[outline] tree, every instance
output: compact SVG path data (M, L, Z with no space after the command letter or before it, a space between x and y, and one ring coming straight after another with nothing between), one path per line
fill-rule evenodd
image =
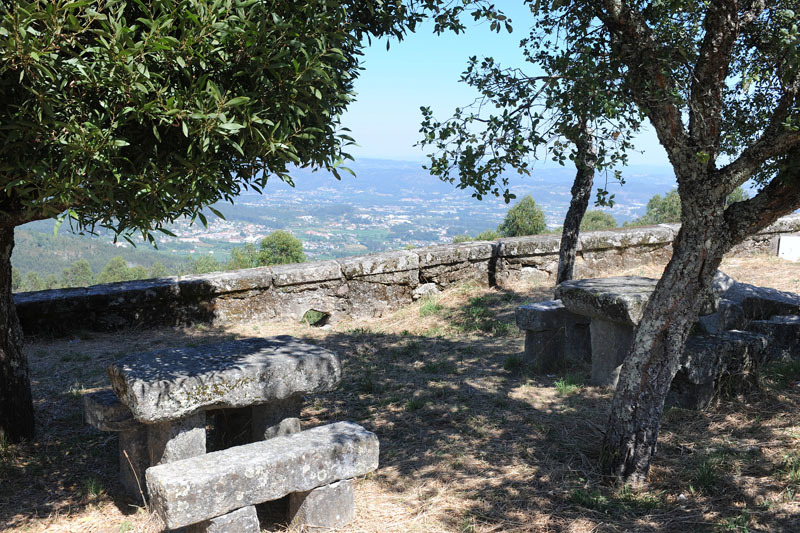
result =
M453 184L457 173L459 188L473 187L478 199L487 194L503 195L507 203L515 196L508 191L508 177L503 174L508 166L521 175L530 175L533 160L547 155L563 166L568 159L576 168L569 206L562 225L557 283L573 278L580 226L588 206L596 172L611 173L620 183L624 181L618 166L626 164L633 134L639 130L643 115L618 84L597 82L611 79L617 66L614 62L597 61L591 56L597 51L592 35L584 33L592 24L591 17L583 21L571 37L572 47L553 48L549 30L553 21L546 15L536 20L533 31L520 44L533 73L517 68L503 68L490 58L471 57L461 80L479 91L480 95L473 104L456 110L453 116L443 122L436 121L430 108L423 107L422 145L432 145L437 150L429 156L431 173ZM497 21L504 21L510 32L510 22L488 2L463 1L464 5L480 5L485 9L472 15L487 18L498 28ZM598 204L613 206L613 195L609 196L605 185L598 189ZM458 16L458 8L438 10L439 20ZM527 1L534 12L540 2Z
M302 248L302 242L287 231L279 230L269 234L269 235L261 240L258 258L260 265L269 265L299 263L305 262L306 258Z
M88 287L94 283L94 274L88 261L84 259L80 259L67 268L62 271L61 283L63 287Z
M535 16L534 31L553 55L567 55L580 64L601 63L602 76L587 79L580 91L589 98L611 85L649 119L672 165L678 185L681 227L673 244L673 254L646 307L623 365L611 407L601 455L605 469L619 480L632 483L645 482L655 452L665 397L679 365L681 351L712 285L712 281L724 254L744 239L800 206L800 36L796 14L800 8L797 0L715 0L710 2L602 0L595 2L560 0L527 0ZM759 183L759 192L749 199L728 204L727 199L736 188L751 179ZM495 184L489 180L480 184L482 190Z
M113 256L103 268L97 276L96 280L98 284L102 284L129 281L131 279L130 269L126 261L120 256Z
M154 262L151 266L149 272L149 278L158 278L168 276L169 274L166 267L160 262Z
M128 239L136 232L148 239L182 216L206 221L201 209L220 200L231 200L245 188L262 189L271 175L291 183L288 170L296 165L327 169L338 175L350 139L339 118L353 97L353 85L359 71L362 42L374 35L402 36L420 17L400 3L375 0L223 0L51 2L20 0L0 4L0 163L3 196L0 200L0 435L12 441L33 437L34 425L28 366L21 349L22 336L11 296L11 258L15 227L34 220L65 216L78 232L103 226Z
M45 290L45 283L37 273L30 270L25 276L21 286L21 290L27 292Z
M681 214L681 201L677 189L673 189L665 195L663 197L659 194L654 195L648 202L646 206L646 214L632 222L632 225L650 225L666 223L675 223L680 222Z
M223 270L222 266L216 258L212 255L202 255L197 257L190 257L188 261L189 263L189 270L191 274L203 274L213 272L217 272Z
M585 214L581 222L580 227L580 231L588 231L612 229L617 228L618 224L612 215L602 210L588 210Z
M252 268L260 266L259 256L259 252L253 243L247 243L242 247L234 247L231 251L231 257L227 265L228 270Z
M546 229L546 225L543 211L535 202L531 195L526 195L519 201L509 209L503 221L498 227L498 232L504 237L512 237L529 235L533 235L541 233Z
M658 194L654 195L647 203L645 215L633 221L630 225L650 225L668 223L676 223L680 222L681 216L681 200L676 188L667 193L664 197ZM727 197L725 205L726 207L730 204L748 199L748 195L740 185Z

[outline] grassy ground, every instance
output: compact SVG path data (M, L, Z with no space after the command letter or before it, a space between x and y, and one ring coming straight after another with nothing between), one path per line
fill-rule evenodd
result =
M0 531L157 531L160 524L138 501L124 497L117 484L117 435L97 432L82 422L81 397L86 390L106 385L105 365L128 352L214 341L222 338L290 334L337 351L343 360L344 378L336 392L309 399L301 420L306 427L338 420L352 420L377 433L381 442L381 468L358 482L356 493L357 519L343 531L359 532L696 531L800 531L800 363L769 367L761 393L723 402L712 410L700 412L672 409L665 413L658 451L647 490L619 489L607 483L595 465L612 391L585 385L589 369L575 366L550 375L531 375L521 359L523 336L514 325L513 311L521 303L551 298L552 287L518 287L513 292L462 285L378 320L350 321L324 328L274 323L251 323L223 329L195 328L133 331L111 334L84 333L54 341L33 339L26 347L32 370L39 439L24 445L0 444ZM800 265L762 257L727 260L722 269L740 280L800 292ZM626 273L658 276L658 267L646 267Z

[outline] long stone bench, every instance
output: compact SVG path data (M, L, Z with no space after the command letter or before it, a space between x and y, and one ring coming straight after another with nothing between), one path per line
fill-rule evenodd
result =
M295 500L289 504L295 514L302 512L304 501L314 497L307 492L321 489L341 493L340 502L352 504L352 482L331 487L334 483L364 475L378 467L379 445L376 435L351 422L340 422L283 436L151 467L145 472L151 505L169 529L199 524L207 532L209 522L224 523L236 522L236 527L225 531L258 531L258 521L250 506L292 495ZM342 515L353 516L345 509L340 509ZM339 527L330 522L323 527Z

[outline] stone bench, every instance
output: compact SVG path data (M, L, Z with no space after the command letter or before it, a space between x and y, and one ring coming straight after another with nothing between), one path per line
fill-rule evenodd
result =
M665 404L690 409L702 409L708 406L714 398L746 393L758 387L757 377L759 368L765 360L769 341L767 336L751 332L735 331L726 331L721 333L692 336L687 341L681 356L680 366L672 382Z
M332 389L340 381L341 369L337 356L328 350L303 343L291 337L281 337L236 340L184 348L168 349L127 356L108 367L113 392L105 391L85 395L84 402L87 422L102 431L119 431L121 482L128 492L134 495L144 491L144 472L149 466L176 461L206 453L206 412L212 412L216 432L236 435L235 444L257 441L278 435L299 431L299 417L303 395ZM216 445L226 448L231 442Z
M283 436L151 467L145 472L151 505L169 529L196 525L190 531L209 531L213 525L214 530L236 532L259 531L254 505L290 495L291 522L305 513L302 521L305 525L330 528L339 527L351 519L353 514L353 478L375 470L378 466L379 444L376 435L353 423L340 422ZM322 491L329 515L320 517L319 506L313 505L316 491ZM316 508L309 513L303 509L310 504Z

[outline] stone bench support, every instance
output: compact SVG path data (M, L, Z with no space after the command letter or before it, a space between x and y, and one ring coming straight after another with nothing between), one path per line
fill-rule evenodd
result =
M302 526L314 528L334 529L342 527L353 520L355 516L354 495L354 479L348 479L340 481L308 491L292 493L289 498L289 521L290 527L298 527Z
M363 475L377 468L379 451L378 438L355 423L339 422L272 439L236 447L149 468L146 476L151 505L169 528L180 528L226 514L240 508L278 499L288 494L308 491L338 481Z
M261 530L255 506L250 505L231 512L190 526L185 529L186 533L260 533Z

